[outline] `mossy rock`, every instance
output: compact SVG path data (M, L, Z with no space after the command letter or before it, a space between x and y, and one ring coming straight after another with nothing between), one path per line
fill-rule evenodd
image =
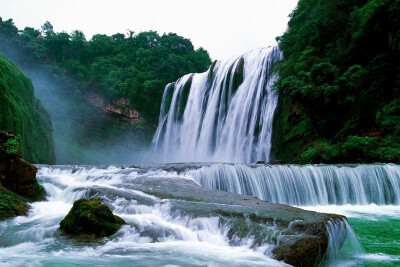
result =
M3 186L26 199L30 201L36 201L45 200L46 193L43 187L37 182L36 175L37 171L37 167L24 160L20 158L15 158L17 159L10 160L8 168L3 173L0 170L0 175L3 174L5 177L1 182Z
M113 214L109 208L96 199L81 199L76 201L75 201L72 208L65 218L60 223L60 229L65 233L73 236L86 235L93 235L97 237L102 237L114 234L122 225L126 223L123 219Z
M13 217L17 216L26 215L29 209L29 207L23 199L17 195L6 189L0 185L0 220L2 220Z

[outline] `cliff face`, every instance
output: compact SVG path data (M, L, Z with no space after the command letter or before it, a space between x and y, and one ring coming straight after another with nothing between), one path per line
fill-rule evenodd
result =
M110 113L116 115L120 115L122 119L131 123L139 123L142 121L137 110L131 107L130 99L121 98L112 100L113 101L109 102L103 97L94 93L90 93L86 96L88 97L88 101L91 105L104 111L105 112Z
M29 78L16 67L16 66L0 55L0 130L11 132L21 137L21 150L23 158L33 163L43 163L50 164L55 162L55 156L53 139L52 134L52 128L50 116L46 109L40 101L35 98L33 86Z

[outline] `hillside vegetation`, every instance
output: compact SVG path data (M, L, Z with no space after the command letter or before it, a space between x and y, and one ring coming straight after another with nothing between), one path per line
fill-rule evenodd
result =
M54 163L55 159L50 116L46 109L39 100L34 97L34 90L30 79L15 66L0 54L0 130L11 132L18 136L23 157L27 160L33 163ZM0 148L6 150L11 150L14 144L5 144L8 146Z
M190 40L173 33L160 35L156 32L152 31L137 33L129 31L125 34L119 33L109 36L102 34L96 34L88 41L83 32L76 30L71 33L61 32L55 32L50 22L46 22L40 29L27 27L23 30L19 30L14 24L12 19L4 21L0 18L0 39L2 39L0 50L25 67L29 67L37 65L45 65L47 70L54 74L54 78L65 84L66 77L73 78L74 83L69 86L72 93L97 92L109 98L127 98L136 109L150 122L157 122L164 87L184 75L191 72L203 72L212 64L207 51L202 48L195 50Z
M313 0L300 0L297 7L291 15L288 31L278 39L285 58L279 67L280 77L276 85L280 98L274 126L274 157L291 162L309 163L382 162L400 162L400 0L337 0L333 1Z

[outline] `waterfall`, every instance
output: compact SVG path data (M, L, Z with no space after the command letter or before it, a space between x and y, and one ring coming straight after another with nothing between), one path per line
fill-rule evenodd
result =
M385 205L400 205L400 166L392 164L362 165L355 166L347 165L340 166L330 165L309 165L305 166L287 165L277 165L273 166L265 165L215 164L187 171L186 175L191 177L203 186L235 193L254 196L272 202L303 206L330 205L366 205L370 204Z
M215 62L207 72L199 74L189 74L166 86L163 97L160 112L159 125L153 140L153 149L162 155L163 161L198 162L254 162L258 160L268 161L270 152L273 116L277 103L277 96L272 89L277 76L273 71L274 64L281 59L282 55L279 49L276 47L251 51L237 58Z

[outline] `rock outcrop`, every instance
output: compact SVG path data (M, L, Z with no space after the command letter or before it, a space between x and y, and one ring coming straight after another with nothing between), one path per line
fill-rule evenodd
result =
M0 220L12 217L26 214L30 208L27 202L41 200L45 198L45 192L42 186L40 186L36 179L37 168L21 158L21 150L19 146L19 138L3 131L0 131Z
M89 102L92 106L100 109L105 112L116 115L121 116L121 118L130 123L138 123L142 121L137 110L132 107L129 99L123 98L115 99L110 102L103 97L97 94L93 93L89 93L87 97Z
M38 183L36 179L37 168L21 158L21 151L19 147L19 143L18 138L12 134L9 134L3 131L0 131L0 184L6 188L30 201L35 201L45 199L45 191Z
M125 222L123 219L113 214L109 208L96 199L82 199L75 201L72 208L65 218L60 223L60 229L66 234L74 236L89 235L93 235L96 237L102 237L114 234Z

